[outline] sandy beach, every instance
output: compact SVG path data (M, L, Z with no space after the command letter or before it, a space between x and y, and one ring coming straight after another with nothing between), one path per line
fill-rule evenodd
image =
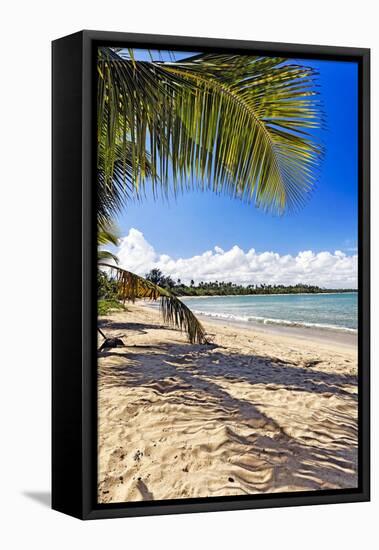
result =
M121 336L126 346L98 353L98 420L99 442L98 501L102 503L316 490L357 487L357 354L355 341L346 337L338 341L308 332L280 331L202 320L213 345L190 345L181 331L163 326L159 311L139 304L128 305L127 310L100 318L100 326L108 336Z

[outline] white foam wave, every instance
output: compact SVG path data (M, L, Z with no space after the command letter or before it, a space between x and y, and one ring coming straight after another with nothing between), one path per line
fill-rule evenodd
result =
M344 332L356 334L357 330L352 328L327 324L292 321L283 319L277 319L254 316L246 316L212 312L200 310L192 310L195 314L213 318L227 320L237 322L249 322L267 325L275 325L292 327L307 328Z

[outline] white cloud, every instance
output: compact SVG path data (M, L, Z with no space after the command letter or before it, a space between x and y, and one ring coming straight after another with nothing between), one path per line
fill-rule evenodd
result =
M339 249L332 253L327 251L316 253L310 250L299 252L296 256L284 255L269 251L258 253L252 248L246 252L236 245L228 250L224 250L218 246L192 257L175 259L166 254L159 254L139 230L131 228L127 236L121 239L117 254L120 260L120 266L141 275L145 275L152 267L158 267L164 274L187 283L192 279L197 283L201 281L229 281L242 284L293 284L300 283L315 284L321 287L332 288L357 288L357 255L347 255Z

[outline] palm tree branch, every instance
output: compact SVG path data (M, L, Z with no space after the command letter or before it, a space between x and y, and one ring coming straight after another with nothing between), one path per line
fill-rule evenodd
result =
M117 264L119 261L118 257L114 254L111 252L107 250L98 250L97 257L99 262L100 261L101 262L105 260L111 260L115 262Z
M170 291L157 285L156 284L133 273L117 266L113 266L99 261L99 266L108 270L117 283L119 299L125 302L126 300L134 302L137 299L141 299L160 300L160 309L165 323L177 327L181 330L186 332L190 343L206 343L207 340L205 331L201 324L189 308Z
M310 68L284 64L283 58L262 58L255 56L230 56L207 54L188 62L158 63L124 60L115 53L104 52L99 71L107 78L99 87L99 121L106 127L107 147L113 148L116 142L122 147L120 137L127 135L132 144L132 172L135 176L134 186L144 185L145 176L141 173L142 160L148 152L157 171L151 179L167 188L169 176L173 178L174 190L188 186L188 175L196 176L195 185L204 186L255 202L259 206L281 212L299 205L314 183L316 168L323 152L312 136L303 130L316 128L322 124L321 110L314 87L315 72ZM113 172L110 167L107 177Z
M312 178L308 168L315 165L321 153L321 148L317 147L300 127L314 128L322 123L317 103L305 98L317 94L311 88L314 74L314 70L287 64L273 70L273 64L278 65L283 63L283 59L272 60L269 66L271 76L265 80L260 70L260 80L250 87L246 85L248 81L248 67L260 62L258 58L250 58L241 65L244 71L243 75L233 66L234 73L229 73L225 78L225 64L230 65L229 57L221 66L223 70L223 81L218 78L220 56L207 55L193 63L165 64L165 70L185 78L190 79L212 95L213 109L222 109L223 103L227 102L227 112L234 121L233 136L227 136L222 149L228 154L227 162L235 156L236 149L241 150L241 141L237 137L242 133L245 143L249 143L250 156L235 163L234 177L243 174L242 179L248 180L250 187L248 191L251 198L256 183L256 202L261 206L266 206L283 211L286 206L295 206L297 202L301 202L301 191L307 191L312 184ZM220 126L220 119L214 126L214 131L207 141L216 141ZM295 163L291 157L299 157L302 161L303 171L299 170L300 166L295 167ZM254 128L250 133L251 141L243 132L243 127ZM213 62L208 72L206 66L210 58ZM295 173L297 177L297 187L293 183ZM269 82L271 92L266 89ZM257 158L262 160L260 168ZM264 167L264 159L269 166ZM297 79L302 79L300 86Z

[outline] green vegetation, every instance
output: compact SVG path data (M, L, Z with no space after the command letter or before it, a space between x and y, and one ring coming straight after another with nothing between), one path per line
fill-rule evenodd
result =
M117 300L119 294L116 281L111 279L107 274L99 270L98 269L97 276L97 290L98 300L109 300L107 301Z
M106 315L111 312L117 310L125 310L124 306L120 301L116 300L109 300L99 299L98 302L98 314L99 316L104 315Z
M136 61L133 50L123 51L101 47L98 58L98 157L99 217L108 219L119 213L120 207L134 197L142 198L146 184L152 185L155 192L162 191L165 195L195 186L247 200L262 208L281 213L300 205L313 186L322 151L309 130L322 127L323 121L315 80L318 73L311 67L286 62L286 58L206 53L175 61Z
M321 288L315 285L300 284L292 285L268 285L264 284L256 285L238 285L234 283L221 281L207 282L200 282L196 286L192 280L189 286L184 284L179 279L175 282L172 278L163 274L158 268L155 268L145 275L146 279L150 280L164 288L168 289L177 296L209 296L240 295L284 294L308 294L338 292L336 293L355 292L355 289L329 289Z
M119 301L119 294L116 282L104 273L98 270L97 277L98 310L98 315L105 315L109 313L113 310L121 310L125 309L124 305Z

